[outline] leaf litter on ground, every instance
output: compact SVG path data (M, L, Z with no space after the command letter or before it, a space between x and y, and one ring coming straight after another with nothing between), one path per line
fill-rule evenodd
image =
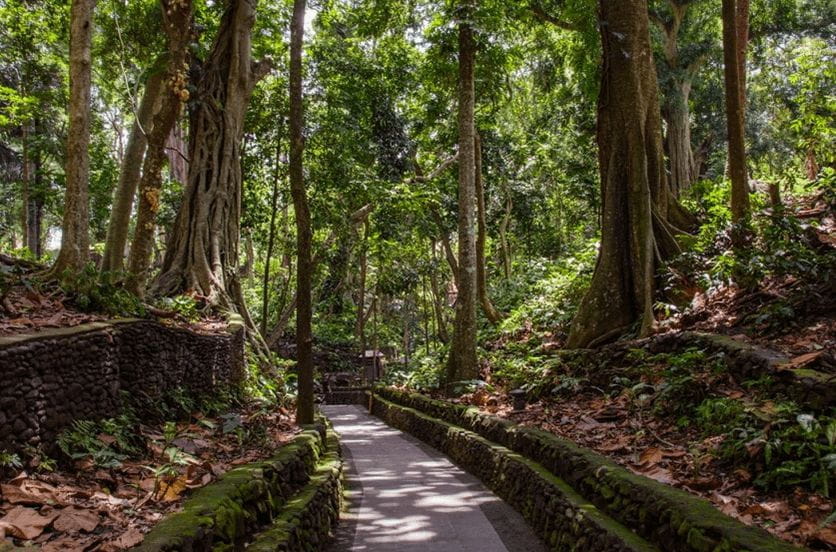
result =
M239 413L241 430L238 434L222 432L220 420L209 419L199 413L192 416L192 421L178 424L178 434L189 436L176 439L172 444L189 456L191 460L159 472L169 459L159 445L163 428L143 426L141 432L147 444L145 454L124 461L115 468L100 468L89 458L80 459L67 469L33 471L30 466L0 483L0 545L5 541L21 546L37 546L44 551L89 551L112 552L128 549L140 543L147 532L168 514L178 510L191 491L209 484L234 467L273 455L276 450L291 440L298 430L288 412L282 408L265 413L258 404L246 405ZM249 440L240 437L255 428L264 438ZM98 437L106 444L112 437L104 434ZM34 457L29 463L39 464Z

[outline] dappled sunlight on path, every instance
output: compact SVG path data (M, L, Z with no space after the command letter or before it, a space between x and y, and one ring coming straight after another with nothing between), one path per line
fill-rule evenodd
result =
M519 515L483 486L479 481L465 473L440 453L369 415L360 406L325 406L323 410L339 432L349 467L350 510L344 518L333 552L354 551L385 552L426 550L427 545L444 552L514 552L543 550L542 546Z

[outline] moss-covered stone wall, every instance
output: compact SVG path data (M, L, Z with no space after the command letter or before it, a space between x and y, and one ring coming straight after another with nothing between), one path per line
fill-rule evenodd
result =
M246 549L253 552L304 552L324 550L330 542L339 519L342 503L342 471L343 467L336 435L329 430L327 451L319 464L308 485L289 501L277 518L267 530L259 534Z
M339 516L342 497L342 464L338 437L324 421L308 427L272 458L237 468L224 475L216 482L195 492L184 504L182 510L169 516L147 534L142 544L132 549L138 552L218 552L248 549L257 550L305 551L318 550L328 541Z
M450 427L462 428L538 464L542 469L560 480L599 511L663 550L675 552L741 551L792 551L796 548L777 539L760 529L746 526L716 510L709 502L684 492L632 473L600 455L549 433L516 425L506 420L483 414L476 409L387 388L378 388L374 400L373 412L445 452L449 450L448 441L454 440ZM466 458L451 450L450 456L469 470ZM436 423L408 421L403 418L420 418L421 415L436 419ZM490 474L479 473L481 463L473 467L475 475L482 477ZM398 406L397 414L392 414L393 406ZM420 429L414 432L410 429L417 424Z
M231 321L228 332L205 335L144 320L126 320L107 323L96 323L20 336L0 338L0 451L16 451L27 445L50 447L59 433L74 420L111 417L119 413L123 392L134 398L153 402L177 387L194 396L211 394L220 388L234 386L244 378L244 332L239 320Z

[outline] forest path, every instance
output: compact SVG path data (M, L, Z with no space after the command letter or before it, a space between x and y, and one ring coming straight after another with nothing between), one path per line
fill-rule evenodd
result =
M482 485L479 481L456 466L443 454L396 429L391 428L359 406L333 406L322 407L339 434L348 469L349 511L343 515L331 552L426 552L428 545L439 552L539 552L547 550L520 515Z

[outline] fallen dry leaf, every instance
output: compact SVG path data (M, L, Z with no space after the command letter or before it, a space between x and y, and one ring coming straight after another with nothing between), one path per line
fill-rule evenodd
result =
M656 464L662 461L663 457L663 453L659 448L651 447L642 452L639 458L639 464L647 466L648 465Z
M673 474L668 470L657 465L655 465L648 469L639 471L641 474L657 481L669 485L673 485L675 481Z
M782 367L789 368L796 368L804 366L810 363L816 359L824 353L824 351L817 351L798 356L793 358L788 362L782 365Z
M89 533L95 530L99 524L99 517L96 513L89 510L73 507L63 509L59 512L59 516L54 521L53 526L57 531L76 532L84 531Z
M187 488L187 481L184 476L180 476L169 482L162 482L157 492L156 500L164 502L173 502L178 500L180 496Z
M46 515L41 515L37 510L21 506L17 506L11 510L0 520L7 528L7 533L18 538L29 540L33 539L41 535L46 528L53 522L58 515L57 511Z
M13 484L0 485L0 493L4 499L12 504L40 505L49 504L60 504L61 502L58 497L56 488L48 484L38 481L30 479L16 479Z
M126 532L124 533L117 538L104 544L101 549L104 552L115 552L128 549L139 544L143 541L144 536L140 531L135 528L131 528Z

